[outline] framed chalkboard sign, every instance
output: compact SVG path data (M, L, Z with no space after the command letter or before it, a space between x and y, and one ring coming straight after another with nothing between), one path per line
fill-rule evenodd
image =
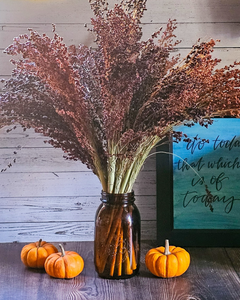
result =
M159 244L163 244L166 238L170 239L171 244L177 244L183 246L202 246L207 247L222 246L229 247L240 246L240 119L230 118L216 118L211 126L207 128L197 125L190 127L183 126L175 128L176 131L183 131L192 141L175 143L171 141L157 147L157 239ZM205 183L213 196L212 208L209 204L208 197L205 188Z

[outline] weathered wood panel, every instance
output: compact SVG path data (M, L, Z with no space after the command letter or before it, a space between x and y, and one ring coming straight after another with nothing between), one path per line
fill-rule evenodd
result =
M27 242L36 241L41 238L44 240L56 242L70 241L80 241L84 240L89 241L93 240L94 228L94 223L85 221L83 222L47 222L15 223L11 222L7 223L0 223L0 229L1 233L0 238L0 243L3 243L11 241Z
M101 187L100 183L97 177L90 172L51 172L47 173L40 170L38 173L32 173L18 172L14 174L14 179L12 173L4 172L0 173L0 193L1 197L28 197L41 196L39 197L48 196L72 196L87 195L96 196L100 195ZM155 172L149 171L141 173L137 179L134 187L135 195L152 195L156 194L155 189L156 184L155 179Z
M211 38L217 39L222 41L216 46L230 48L235 47L239 47L240 37L239 38L240 23L230 23L226 25L224 22L220 23L179 23L177 18L177 29L175 30L175 34L178 40L182 40L178 47L182 48L189 47L196 43L197 39L208 40ZM13 42L13 38L18 36L24 33L28 34L28 28L31 28L41 34L46 33L49 37L53 36L51 23L47 24L35 24L37 23L29 24L0 24L0 49L4 49ZM87 28L82 24L56 24L56 32L65 40L63 40L66 45L74 45L83 44L87 46L95 47L94 38L95 40L94 34L87 30ZM142 24L143 35L141 39L146 40L152 36L150 35L161 27L165 27L166 23L161 24L158 23ZM91 28L90 23L87 27Z
M163 279L153 276L148 270L144 261L145 255L149 249L153 247L153 243L149 242L142 242L141 249L140 274L128 280L109 280L99 278L94 268L93 257L93 242L84 242L78 243L68 242L64 244L65 249L75 251L83 257L85 266L81 274L75 278L70 280L64 280L52 278L42 270L35 270L25 267L20 260L20 252L25 243L9 243L0 245L0 262L2 274L0 281L0 299L37 300L50 300L54 299L63 300L70 299L93 300L111 300L122 299L133 300L137 299L142 300L146 299L161 300L235 300L240 299L240 279L234 267L240 254L240 249L235 250L236 255L234 258L227 255L226 249L218 248L203 249L187 248L191 256L191 263L189 269L182 276L168 279Z
M215 48L215 49L212 55L215 58L221 59L223 61L217 65L220 67L231 64L236 60L238 61L239 59L239 48ZM6 59L6 54L0 52L0 67L1 65L0 71L3 77L10 75L14 67L9 61L10 60ZM174 51L172 55L180 53L182 59L189 53L189 49L181 49L177 48L175 52Z
M0 148L15 148L19 150L22 148L31 147L38 148L42 147L46 148L51 148L52 146L47 143L43 142L47 140L47 137L45 137L41 134L39 133L35 133L34 129L27 129L25 132L20 125L13 124L15 125L13 126L7 126L0 128ZM16 125L16 129L13 129L15 126Z
M26 223L35 222L57 222L61 221L68 222L86 222L84 221L93 222L97 208L100 204L100 195L97 196L81 196L75 197L71 196L51 197L23 197L7 198L0 198L0 203L1 207L0 214L0 218L1 222L9 222L9 221L17 223L22 222ZM146 196L140 195L136 197L136 204L141 213L141 221L150 221L154 220L156 201L155 196Z
M16 160L12 169L12 167L8 169L8 173L23 172L37 172L41 169L41 172L52 172L75 171L87 171L92 172L85 165L78 161L67 160L63 157L63 153L62 149L34 147L24 148L19 149L18 147L14 148L0 148L0 169L6 166L14 159ZM143 170L146 171L155 170L155 155L148 158L143 167Z
M69 24L76 23L86 23L93 16L89 5L88 0L50 0L46 1L34 0L1 0L0 13L0 23L65 23ZM148 23L160 23L165 22L170 18L177 18L179 22L188 22L192 23L207 22L215 23L213 22L239 22L240 9L238 0L183 0L179 1L173 0L148 0L147 5L147 10L144 15L143 22ZM113 3L118 1L110 0L109 3Z
M63 152L59 149L54 149L48 144L42 143L46 138L29 130L24 132L19 128L6 135L5 128L0 130L0 170L4 168L16 158L16 163L5 172L0 173L0 242L20 241L24 242L37 240L40 234L48 240L57 241L93 240L93 231L95 211L98 206L101 187L97 177L80 162L67 161L63 159ZM219 67L239 59L240 47L239 29L240 25L240 4L238 0L147 0L147 10L143 18L143 39L147 39L156 29L165 25L169 18L177 19L178 27L175 32L178 39L183 40L176 50L176 54L180 52L183 57L188 53L189 49L198 39L207 40L211 38L222 40L217 44L213 56L223 59ZM62 36L67 45L82 43L89 46L93 46L94 36L84 27L85 23L89 24L93 15L87 0L0 0L0 50L2 50L10 44L13 38L21 33L27 32L27 28L32 28L41 33L52 34L52 23L56 24L57 32ZM156 192L155 157L153 156L147 160L134 188L137 198L136 202L140 210L142 218L142 239L156 239ZM8 56L0 52L0 78L9 77L12 69ZM164 296L160 299L175 299L174 289L170 296L167 292L171 287L164 283L162 287ZM210 289L206 287L205 291L208 298L202 298L197 294L191 299L213 299ZM150 288L158 291L158 285L153 284ZM0 93L3 85L0 84Z
M44 142L47 138L40 134L35 133L33 129L29 129L25 131L22 130L21 126L16 126L18 127L7 134L7 129L11 129L11 126L7 126L0 129L0 170L6 167L10 163L15 159L14 168L8 168L8 173L23 172L44 172L87 171L92 172L86 166L79 161L66 160L64 157L64 152L60 149L56 149L49 144ZM155 171L156 157L153 155L156 150L154 148L151 152L151 156L147 159L143 167L143 171Z
M64 222L66 221L58 222L38 222L34 222L26 223L22 222L18 223L11 222L5 223L0 223L0 243L13 242L13 241L22 242L31 242L39 240L41 238L44 240L55 242L74 241L92 241L94 234L94 221L88 221L78 222L74 221ZM156 236L156 221L152 220L150 221L146 221L142 221L141 237L143 240L152 239L154 240Z
M62 159L63 153L61 149L56 149L43 142L46 138L30 129L23 133L21 126L6 134L7 127L0 129L0 167L4 168L15 157L16 163L5 172L0 173L0 238L0 242L21 241L30 241L34 238L38 239L39 232L43 229L43 234L57 240L78 240L93 239L93 225L96 209L100 203L99 199L101 187L97 177L81 163ZM155 171L155 155L149 158L144 166L144 171L139 178L140 182L136 184L136 203L139 208L143 222L142 234L145 238L154 237L156 233L156 220ZM148 181L152 181L153 191L149 189ZM151 195L143 196L145 192ZM90 234L86 228L91 228ZM138 184L141 188L138 193ZM63 230L65 227L70 229Z
M239 248L227 248L226 251L228 256L231 260L231 261L235 263L233 263L233 267L237 274L240 279L240 257Z

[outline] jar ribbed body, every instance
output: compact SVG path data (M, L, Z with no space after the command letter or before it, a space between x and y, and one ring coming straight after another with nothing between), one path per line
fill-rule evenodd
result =
M134 202L135 201L134 192L123 194L110 194L102 191L101 203L96 213L95 224L94 255L94 261L96 270L99 276L105 278L119 279L132 277L139 272L140 258L140 241L141 225L140 214L138 209Z

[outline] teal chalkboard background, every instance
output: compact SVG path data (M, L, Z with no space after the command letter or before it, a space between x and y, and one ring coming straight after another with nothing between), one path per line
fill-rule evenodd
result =
M176 127L175 130L183 131L191 138L195 137L208 139L209 143L202 142L202 140L193 140L189 143L183 142L177 143L173 143L173 175L173 225L174 229L240 229L240 119L223 118L225 119L215 119L213 124L208 129L199 125L189 128L185 126ZM186 160L203 179L214 197L213 212L209 208L206 203L206 194L204 186L201 180L185 162Z

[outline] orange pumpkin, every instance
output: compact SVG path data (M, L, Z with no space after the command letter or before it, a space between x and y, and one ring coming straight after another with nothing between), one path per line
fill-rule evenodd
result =
M75 277L81 273L84 267L84 261L81 256L77 253L73 251L65 251L62 245L60 243L59 247L60 245L61 252L55 253L50 255L46 260L44 265L46 273L51 276L57 278L71 278Z
M44 268L44 264L46 259L50 254L58 252L57 248L55 246L40 239L38 242L28 244L23 247L21 253L21 259L24 264L28 267L33 268Z
M145 257L145 261L146 265L150 272L156 276L165 278L169 278L179 276L183 274L188 268L190 264L190 255L185 249L178 247L173 246L169 246L169 242L167 239L165 242L165 247L160 247L149 250Z

